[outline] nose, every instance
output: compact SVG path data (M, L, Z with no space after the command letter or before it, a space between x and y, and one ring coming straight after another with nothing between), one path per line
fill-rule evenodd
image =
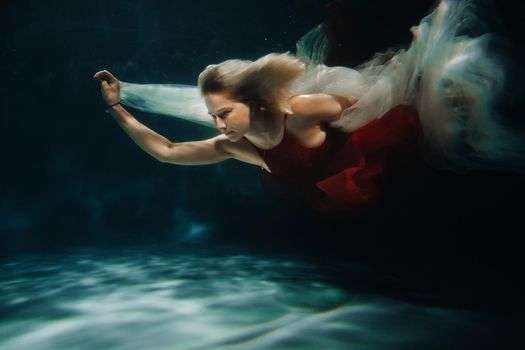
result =
M216 126L219 130L224 131L226 129L226 125L224 121L220 118L215 118L215 122Z

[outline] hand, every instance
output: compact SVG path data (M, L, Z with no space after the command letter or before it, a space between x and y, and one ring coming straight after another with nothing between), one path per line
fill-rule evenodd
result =
M109 106L119 102L120 100L119 94L120 92L120 84L117 78L110 73L106 70L103 70L96 73L93 77L95 80L99 80L101 83L101 91L102 97L107 106Z

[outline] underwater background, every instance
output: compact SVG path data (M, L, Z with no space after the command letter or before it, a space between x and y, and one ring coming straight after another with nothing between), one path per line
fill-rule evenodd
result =
M255 59L270 52L295 51L295 41L316 25L325 21L333 47L326 64L355 66L380 51L408 46L411 36L409 31L430 9L434 1L203 1L94 1L86 2L21 0L0 2L0 165L0 349L354 349L518 349L523 322L522 255L524 176L507 172L477 173L458 175L436 170L428 177L425 192L412 202L394 192L388 194L383 210L361 220L334 220L301 205L292 206L277 202L262 191L258 168L231 160L215 165L188 167L162 164L139 149L104 109L94 73L105 68L127 82L196 84L197 75L208 65L232 58ZM508 1L483 7L490 28L503 35L496 48L508 60L507 87L500 103L503 116L518 121L523 120L523 46L519 31L524 5ZM174 142L209 138L217 132L181 120L129 110L137 119Z

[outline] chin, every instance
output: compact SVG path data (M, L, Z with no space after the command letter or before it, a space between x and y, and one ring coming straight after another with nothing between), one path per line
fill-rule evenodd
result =
M235 142L239 141L243 136L243 135L236 132L230 135L227 135L227 136L230 141Z
M242 137L243 136L239 137L236 133L235 135L232 135L228 137L229 140L233 142L235 142L239 141Z

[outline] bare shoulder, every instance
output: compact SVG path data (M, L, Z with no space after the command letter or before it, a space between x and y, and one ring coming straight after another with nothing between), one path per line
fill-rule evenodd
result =
M333 114L338 111L341 107L334 98L333 95L322 93L317 93L315 94L306 94L296 95L290 98L290 106L294 114L305 116L322 113L325 114Z
M356 99L350 96L340 96L332 94L318 93L314 94L305 94L293 96L289 99L290 106L293 113L289 121L298 128L305 127L310 127L318 125L322 123L337 120L340 116L342 111L356 102Z
M217 138L217 146L224 150L226 152L233 158L240 161L251 164L256 165L261 165L264 161L253 144L248 140L244 137L237 141L233 142L224 135L219 135Z

